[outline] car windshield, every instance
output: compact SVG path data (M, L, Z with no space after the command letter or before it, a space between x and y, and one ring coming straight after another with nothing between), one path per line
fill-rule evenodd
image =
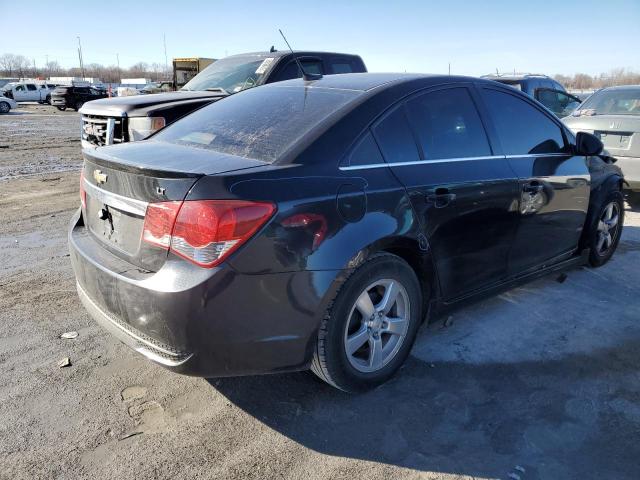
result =
M273 57L266 58L255 56L242 56L238 57L228 57L214 62L188 82L182 89L189 91L203 91L209 89L221 88L229 93L234 93L257 85L274 61Z
M274 161L310 131L361 93L352 91L284 86L266 86L243 92L212 104L197 111L170 125L153 137L154 140L213 150L218 152L260 160L270 163Z
M612 89L606 89L595 93L584 102L574 115L640 115L640 87L636 88Z

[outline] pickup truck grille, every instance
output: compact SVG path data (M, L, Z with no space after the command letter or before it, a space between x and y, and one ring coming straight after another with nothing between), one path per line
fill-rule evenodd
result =
M122 117L112 117L93 115L82 115L81 139L95 146L100 146L123 143L128 141L128 132L126 126L126 118Z

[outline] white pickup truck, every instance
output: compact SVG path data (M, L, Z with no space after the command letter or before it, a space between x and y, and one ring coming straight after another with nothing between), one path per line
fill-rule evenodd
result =
M0 90L0 94L13 99L17 102L22 102L35 101L41 103L50 103L51 95L54 85L50 85L45 83L27 82L12 82L7 84Z

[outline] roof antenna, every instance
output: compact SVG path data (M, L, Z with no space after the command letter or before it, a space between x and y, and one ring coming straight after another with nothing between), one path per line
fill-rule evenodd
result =
M293 55L296 62L303 75L303 79L306 81L318 80L322 78L322 74L314 73L307 73L304 69L300 61L297 56L294 52L282 31L282 30L278 29L285 42Z
M274 45L272 45L270 49L270 53L273 53L278 51L276 50Z

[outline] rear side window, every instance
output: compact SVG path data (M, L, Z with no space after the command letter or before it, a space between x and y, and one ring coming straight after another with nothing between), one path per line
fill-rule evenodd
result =
M394 110L374 126L374 133L386 161L390 163L402 163L416 161L420 160L417 147L406 117L403 105Z
M286 87L275 85L246 90L200 109L170 125L154 136L155 140L213 150L223 153L272 162L297 142L315 127L359 96L360 92L316 88Z
M547 116L529 103L513 95L491 89L483 89L483 93L487 106L496 129L505 154L510 155L543 154L563 153L565 149L564 140L560 127Z
M491 151L487 136L474 103L467 88L459 87L422 94L407 101L407 113L412 126L417 135L425 159L429 160L440 159L491 156Z
M348 166L357 166L379 164L384 163L384 160L376 143L370 131L368 131L356 145L349 157Z

